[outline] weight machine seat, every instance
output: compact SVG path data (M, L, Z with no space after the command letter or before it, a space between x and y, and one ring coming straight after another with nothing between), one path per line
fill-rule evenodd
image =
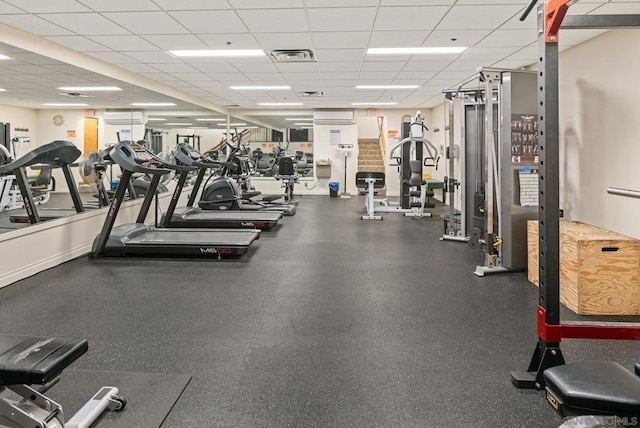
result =
M368 184L365 179L373 179L375 180L374 184L374 188L383 188L385 185L385 173L381 172L369 171L361 171L356 173L356 187L365 189L368 188Z
M563 416L567 416L587 414L612 415L623 417L640 416L640 378L635 375L617 363L606 361L589 361L552 367L544 371L548 400L552 405Z
M0 386L42 384L48 383L55 378L68 366L82 355L88 351L88 342L82 339L48 338L25 336L0 335Z
M251 191L244 191L242 192L242 196L244 199L248 199L261 195L262 192L261 191L253 190Z

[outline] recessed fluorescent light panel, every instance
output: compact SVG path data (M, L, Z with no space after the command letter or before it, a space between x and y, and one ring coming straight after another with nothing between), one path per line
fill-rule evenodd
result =
M248 125L245 123L233 123L227 124L225 123L216 124L219 126L243 126Z
M313 118L311 117L307 118L302 117L298 118L287 118L284 120L291 121L313 121Z
M391 105L395 105L398 103L394 102L354 102L350 105L357 106L380 106Z
M174 56L181 57L242 57L261 56L265 56L264 51L260 50L252 50L247 49L243 50L172 50L168 52Z
M7 90L3 88L0 88L0 92L6 92Z
M164 125L171 126L191 126L194 124L190 123L167 123Z
M58 90L69 91L81 91L85 92L96 91L122 91L122 89L118 87L111 87L103 86L105 87L95 86L78 86L76 87L70 86L68 87L61 87L57 88Z
M194 120L199 121L224 121L227 119L221 118L197 118Z
M231 86L230 89L237 90L291 90L290 86L266 86L262 85L264 86Z
M165 107L174 106L177 104L173 103L169 103L157 102L159 103L153 102L139 102L137 103L133 103L129 104L132 106L143 107Z
M311 124L307 123L295 123L292 125L297 126L308 126Z
M12 59L12 58L5 55L0 54L0 60L8 60Z
M146 120L151 121L166 121L166 118L149 118Z
M47 106L58 107L71 107L88 106L88 104L84 103L45 103L41 105Z
M303 104L304 103L294 102L272 102L274 103L268 102L264 102L266 103L258 103L258 105L263 106L302 106Z
M411 47L409 48L369 48L366 54L373 55L400 55L429 54L458 54L464 52L468 47Z
M418 85L358 85L354 88L359 89L416 89L420 86Z

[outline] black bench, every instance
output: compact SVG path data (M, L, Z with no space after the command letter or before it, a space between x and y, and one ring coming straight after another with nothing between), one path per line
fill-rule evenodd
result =
M589 361L557 366L543 371L546 384L547 401L563 416L592 415L609 415L624 418L634 418L640 416L640 378L617 363L606 361ZM640 372L640 366L636 366L636 370Z
M61 406L30 385L50 385L73 362L88 351L88 342L82 339L46 338L39 337L0 335L0 391L8 389L21 396L22 400L16 403L4 397L0 397L0 425L35 428L45 428L49 426L50 421L56 421L53 426L70 427L88 427L105 409L114 410L122 410L126 404L125 400L117 396L119 390L114 387L102 387L66 424Z

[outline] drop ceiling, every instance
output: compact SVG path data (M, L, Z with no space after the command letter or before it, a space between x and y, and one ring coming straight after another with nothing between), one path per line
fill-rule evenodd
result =
M522 23L518 19L526 4L522 0L145 0L0 0L0 22L90 56L166 86L224 111L231 106L234 114L271 114L257 104L267 102L303 102L302 110L325 108L350 108L352 103L396 102L396 108L409 109L431 107L441 102L441 91L471 76L479 66L518 68L534 63L536 56L535 13ZM52 102L56 95L43 90L60 81L67 85L88 83L113 84L110 80L80 69L68 73L65 64L50 64L44 59L16 67L1 62L0 87L21 92L27 98L46 93L46 102ZM313 49L318 61L309 63L274 63L268 56L257 58L177 58L166 52L177 49ZM569 9L570 14L640 13L640 2L583 0ZM412 47L416 46L462 46L470 48L461 54L369 56L365 50L372 47ZM598 29L564 32L560 47L566 49L602 34ZM290 85L291 91L237 91L229 88L235 85ZM418 89L386 90L357 90L355 85L394 85L418 85ZM324 97L298 97L297 92L324 91ZM12 55L11 47L1 46L1 53ZM148 98L161 99L162 95L148 91ZM274 126L284 126L284 121L273 119ZM117 103L111 95L100 101ZM18 52L27 63L29 52ZM68 82L69 76L82 81ZM270 120L268 116L260 116L261 120Z

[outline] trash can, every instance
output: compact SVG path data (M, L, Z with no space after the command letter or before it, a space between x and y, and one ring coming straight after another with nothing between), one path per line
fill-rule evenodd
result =
M329 182L330 197L338 197L339 189L339 182Z

